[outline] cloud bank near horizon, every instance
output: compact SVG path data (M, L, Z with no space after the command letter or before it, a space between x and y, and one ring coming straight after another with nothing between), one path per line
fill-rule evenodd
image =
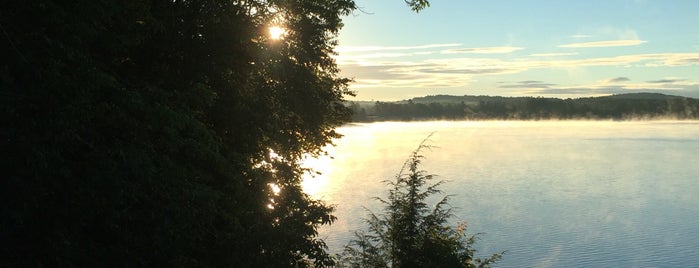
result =
M412 88L416 89L455 88L467 88L485 77L502 77L505 81L508 76L519 75L546 70L550 71L581 72L591 68L651 69L664 68L693 68L699 65L699 53L657 53L593 56L576 52L560 52L525 54L517 53L524 48L511 46L481 47L464 47L460 44L432 44L409 46L383 47L376 46L344 48L340 50L336 58L343 75L356 80L350 87L355 90L387 88ZM646 82L631 83L631 78L624 75L591 82L554 83L550 82L491 85L502 90L508 90L505 94L597 94L606 88L611 93L610 87L620 90L662 90L672 92L695 92L699 97L699 81L688 79L672 79L664 77L646 77ZM616 43L587 42L575 47L630 44L635 42L623 41ZM381 51L399 51L395 53L381 53ZM638 45L646 41L637 40Z

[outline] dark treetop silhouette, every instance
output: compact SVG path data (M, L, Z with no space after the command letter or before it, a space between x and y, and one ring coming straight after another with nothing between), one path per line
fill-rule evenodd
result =
M352 0L241 1L183 0L118 1L110 0L40 1L4 1L0 7L0 99L0 150L3 175L0 184L0 266L221 266L260 267L303 266L313 261L319 266L333 264L322 241L315 238L318 225L332 223L331 207L302 193L299 183L303 171L298 162L303 155L323 153L321 148L339 135L333 129L347 120L351 113L342 103L349 80L341 77L331 56L342 17L357 8ZM268 27L278 24L287 31L281 40L268 37ZM418 1L412 5L418 10L427 2Z

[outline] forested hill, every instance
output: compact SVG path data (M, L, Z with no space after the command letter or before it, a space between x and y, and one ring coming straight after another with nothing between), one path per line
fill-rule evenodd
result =
M353 120L356 122L389 121L434 120L438 119L449 120L489 120L493 119L502 120L578 119L610 119L619 120L668 118L673 119L699 119L699 99L653 93L632 93L607 96L570 99L531 97L466 96L458 96L442 95L419 97L408 100L393 102L352 102L348 104L354 112Z

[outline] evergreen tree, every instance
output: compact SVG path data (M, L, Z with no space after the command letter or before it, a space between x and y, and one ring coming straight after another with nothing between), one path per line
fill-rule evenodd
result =
M385 206L383 214L371 213L367 221L368 227L367 231L358 231L339 257L340 267L488 267L501 258L502 253L498 253L486 258L475 258L476 251L473 246L477 238L473 235L466 235L466 223L454 227L449 225L449 219L454 215L448 203L449 196L444 197L431 209L427 202L428 197L442 192L437 188L445 181L430 183L435 177L418 168L423 158L420 152L428 147L424 140L413 152L393 181L386 181L390 188L387 199L378 198Z

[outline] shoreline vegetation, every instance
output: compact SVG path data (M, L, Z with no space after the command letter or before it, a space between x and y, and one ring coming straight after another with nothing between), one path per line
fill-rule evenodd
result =
M678 120L699 120L699 99L655 93L630 93L607 96L568 99L535 97L465 96L438 95L419 97L407 100L391 102L352 101L345 104L353 111L352 123L359 123L389 121L474 120L617 120L621 121L669 119Z
M433 181L436 177L419 168L424 158L421 151L433 148L426 144L432 134L425 138L404 163L397 175L393 179L383 181L389 189L386 197L375 197L384 207L382 211L375 213L368 210L369 215L365 220L366 228L354 232L354 237L345 247L343 252L337 256L339 267L471 267L488 268L502 258L506 251L495 253L488 257L481 258L476 256L475 244L479 234L466 235L467 224L463 221L456 226L451 226L449 222L454 216L454 209L449 203L451 195L447 195L437 199L441 201L432 204L428 201L432 196L443 193L440 188L446 181Z

